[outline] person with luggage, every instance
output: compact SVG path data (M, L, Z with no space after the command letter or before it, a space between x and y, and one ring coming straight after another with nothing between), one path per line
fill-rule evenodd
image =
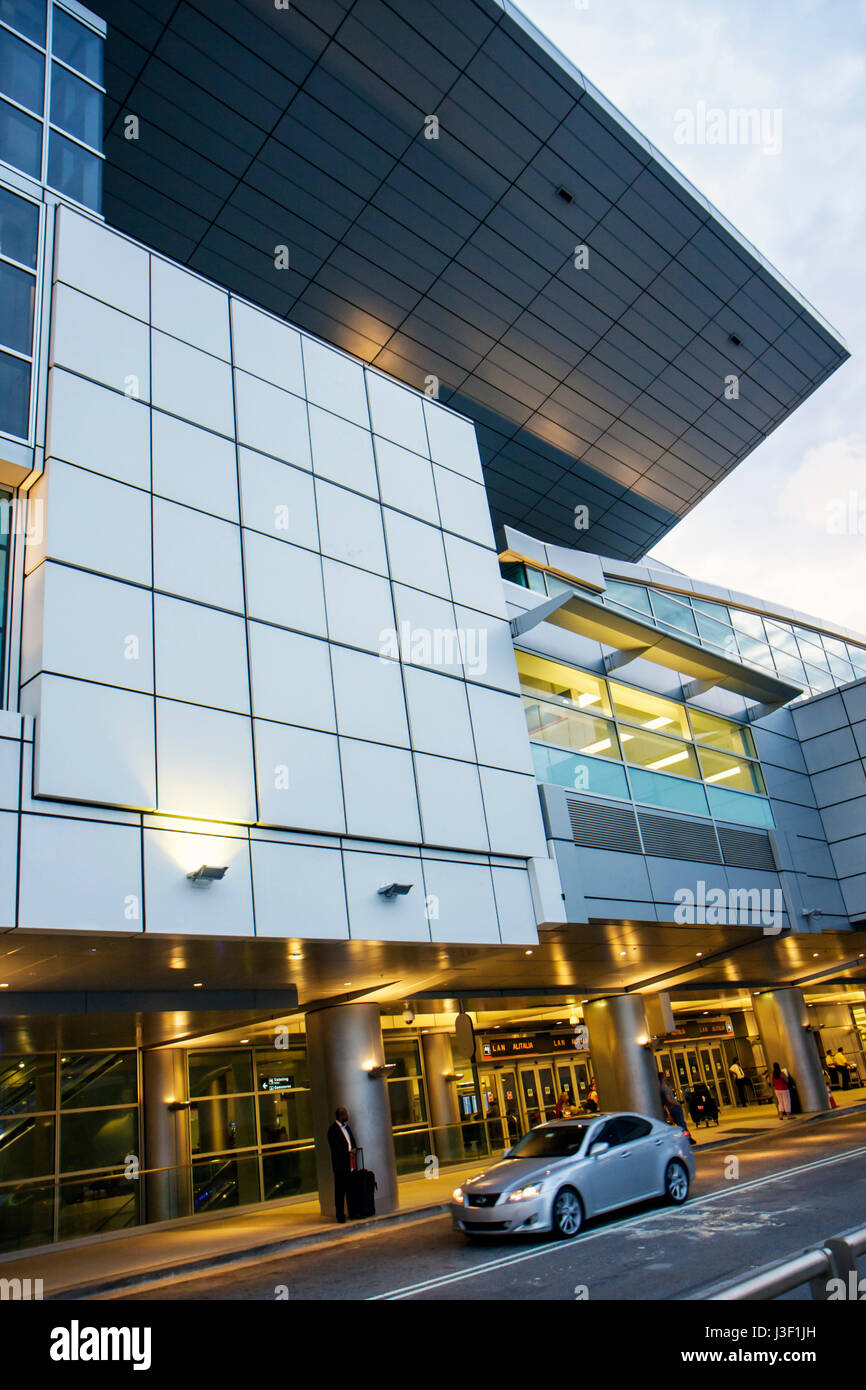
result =
M772 1084L777 1102L780 1120L791 1116L791 1096L788 1081L783 1073L779 1062L774 1062L772 1069Z
M335 1113L335 1121L330 1127L327 1134L331 1155L332 1169L334 1174L335 1208L337 1223L346 1222L345 1203L350 1175L353 1169L353 1158L357 1151L357 1145L352 1131L348 1123L348 1111L343 1107L338 1107Z
M735 1085L738 1097L738 1105L742 1107L747 1107L747 1081L745 1072L736 1056L729 1069L730 1073Z

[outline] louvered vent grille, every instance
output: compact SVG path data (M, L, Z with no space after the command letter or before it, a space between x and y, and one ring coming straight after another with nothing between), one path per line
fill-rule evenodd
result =
M766 833L719 827L718 833L725 864L732 866L762 870L776 871L776 866L770 840Z
M703 822L687 820L671 816L664 816L649 812L641 812L638 817L646 854L650 856L717 864L722 862L718 844L713 826Z
M642 850L635 814L632 808L589 799L576 799L566 796L574 843L581 846L639 854Z

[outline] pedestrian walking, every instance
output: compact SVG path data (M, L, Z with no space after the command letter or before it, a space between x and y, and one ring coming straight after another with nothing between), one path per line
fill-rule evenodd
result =
M745 1072L736 1056L729 1069L732 1078L734 1082L738 1097L738 1104L742 1107L747 1106L747 1081Z
M775 1094L778 1107L780 1120L791 1115L791 1095L788 1083L778 1062L774 1062L772 1070L772 1084Z
M338 1107L335 1113L335 1121L328 1130L327 1134L334 1177L335 1205L336 1221L340 1223L346 1222L345 1205L348 1184L357 1148L354 1135L348 1123L348 1111L343 1107Z
M670 1072L659 1073L659 1082L660 1094L663 1110L667 1112L671 1121L685 1132L692 1144L696 1142L691 1135L686 1124L683 1109L674 1092L671 1083Z

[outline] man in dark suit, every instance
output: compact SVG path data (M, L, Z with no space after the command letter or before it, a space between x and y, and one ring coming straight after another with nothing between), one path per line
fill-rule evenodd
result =
M334 1180L336 1220L341 1223L346 1221L344 1206L349 1175L352 1168L351 1158L357 1147L353 1133L348 1123L348 1112L343 1106L336 1110L335 1121L329 1128L327 1135L330 1149Z

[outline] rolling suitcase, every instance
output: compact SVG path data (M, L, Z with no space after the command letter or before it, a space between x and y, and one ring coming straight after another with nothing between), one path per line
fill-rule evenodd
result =
M375 1193L377 1186L374 1173L363 1167L363 1149L358 1148L355 1153L355 1168L349 1175L346 1192L346 1201L349 1219L361 1219L375 1215Z

